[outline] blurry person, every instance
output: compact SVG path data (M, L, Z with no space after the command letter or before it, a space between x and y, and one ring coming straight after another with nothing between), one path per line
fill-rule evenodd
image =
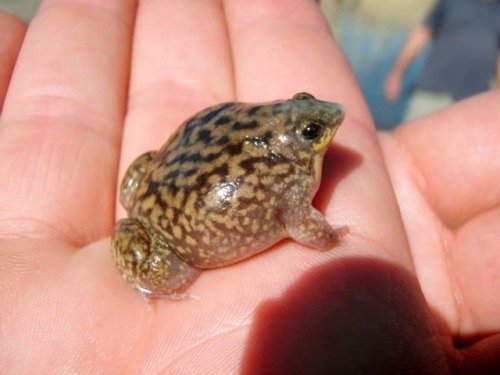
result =
M392 102L399 98L405 71L432 39L433 43L429 55L414 89L410 97L404 119L409 120L447 106L456 101L489 89L493 78L495 77L497 87L500 81L500 0L438 0L424 21L411 32L385 81L385 97Z

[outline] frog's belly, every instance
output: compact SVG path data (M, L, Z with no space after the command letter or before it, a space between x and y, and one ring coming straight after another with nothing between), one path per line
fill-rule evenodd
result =
M184 254L177 253L179 257L192 266L199 268L215 268L231 264L250 257L268 248L285 237L284 235L269 237L261 235L255 236L250 235L245 237L238 238L230 235L223 238L217 237L211 244L206 244L201 240L199 246L194 248Z
M159 223L152 223L163 235L179 257L187 263L195 267L204 268L212 268L226 265L249 257L265 249L286 237L286 232L282 223L274 210L270 210L262 207L249 210L231 210L200 212L196 218L182 214L175 218L175 223L170 223L167 227L159 228Z

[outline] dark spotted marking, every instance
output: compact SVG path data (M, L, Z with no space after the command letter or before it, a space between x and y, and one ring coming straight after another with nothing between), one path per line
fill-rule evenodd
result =
M220 126L220 125L224 125L232 121L231 117L227 116L228 115L224 115L220 117L215 121L215 125Z
M196 181L193 187L193 190L197 191L201 189L202 187L206 186L210 173L206 172L199 175L196 179Z
M171 223L176 224L179 222L180 210L176 208L172 208L173 216L171 222Z
M207 144L211 143L213 139L210 131L206 129L203 129L198 132L198 140L203 142L203 143Z
M251 130L255 129L259 127L259 122L255 120L251 120L253 121L245 122L236 122L233 124L232 129L236 131L247 130Z
M220 146L224 146L225 145L229 142L229 138L228 135L224 135L218 140L217 140L215 144Z
M242 168L249 174L254 173L256 169L254 164L262 163L268 167L272 167L283 162L286 162L286 158L279 154L271 153L272 157L267 156L251 157L241 161L238 165Z
M229 167L227 163L225 163L220 166L221 167L214 168L210 174L211 175L218 175L222 177L227 176L229 173Z
M207 155L203 158L203 161L207 163L210 163L218 159L222 154L219 152L215 152L217 153L211 153Z
M235 156L241 154L243 146L243 142L241 142L234 144L230 144L225 147L223 151L223 152L228 154L232 156Z
M176 184L172 183L169 184L165 186L165 187L171 196L175 196L179 191L180 189Z
M257 105L252 107L248 110L248 115L251 117L257 116L261 114L259 112L263 106L261 105Z
M170 172L162 178L162 181L165 182L169 180L176 179L181 173L182 172L178 169L176 169Z
M239 163L239 166L245 170L246 174L251 174L255 172L256 168L255 169L255 164L258 162L262 162L264 158L260 157L258 158L249 158L244 160Z
M222 178L228 175L229 173L229 167L227 163L225 163L220 166L216 168L209 172L206 172L201 174L197 177L195 185L193 187L194 190L199 190L203 187L207 185L209 176L217 175Z
M215 228L224 233L227 232L227 227L222 223L218 223L220 222L213 221L212 224Z
M270 110L271 114L273 117L282 114L283 110L282 105L280 104L276 104L276 105L271 107Z
M153 195L157 195L160 184L157 182L152 180L150 181L149 181L147 190L145 194L146 197Z
M180 143L181 146L186 146L190 144L191 142L190 138L196 127L191 124L195 121L191 120L185 128L182 134L182 136L179 143Z
M187 170L183 172L183 177L187 178L192 176L196 174L198 172L198 168L193 168L188 170Z
M254 197L246 198L248 197L238 197L238 202L245 207L248 207L252 205L257 205L259 204L258 200Z
M196 163L201 162L202 158L199 152L195 152L197 153L183 153L179 155L164 165L171 166L178 163L182 165L183 164L189 162Z
M232 102L228 102L228 103L223 104L220 106L211 111L199 119L202 124L205 124L212 121L214 118L226 109L234 105L236 103Z
M222 152L214 152L207 155L203 156L198 152L196 153L183 153L179 155L173 159L165 163L166 166L172 166L176 164L182 165L186 163L193 163L198 164L196 163L203 162L210 163L218 159L222 154ZM238 154L241 150L241 146L239 149L236 146L235 150ZM174 172L170 172L167 176L171 173Z

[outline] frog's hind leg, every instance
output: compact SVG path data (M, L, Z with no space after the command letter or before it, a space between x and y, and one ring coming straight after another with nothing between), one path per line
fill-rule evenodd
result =
M132 195L136 190L140 180L141 180L145 173L149 164L156 154L156 151L152 151L143 154L136 158L128 168L124 176L120 186L120 203L127 209L129 208L131 200Z
M200 270L190 266L178 258L166 241L159 236L151 236L152 231L147 231L141 222L131 217L118 222L113 233L111 249L114 260L123 278L133 287L145 296L180 299L177 293L190 285L200 275Z

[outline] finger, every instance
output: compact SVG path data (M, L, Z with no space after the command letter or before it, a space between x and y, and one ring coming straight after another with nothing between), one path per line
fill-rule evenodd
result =
M412 250L416 271L427 300L440 315L440 320L445 321L457 337L470 337L478 332L493 332L498 330L498 313L500 305L490 298L500 287L496 277L500 268L497 247L499 239L495 229L500 219L500 190L498 186L500 167L497 161L500 135L496 121L500 114L498 107L499 92L492 92L457 104L447 109L411 122L397 129L393 135L386 135L382 140L388 156L388 163L399 200Z
M144 1L140 3L134 39L133 68L130 89L129 109L123 141L121 176L131 160L146 151L159 148L184 119L198 110L215 103L232 99L233 95L231 57L220 2L215 0L205 1Z
M497 104L500 99L500 91L494 91L457 104L445 110L420 119L398 129L396 133L397 138L410 155L425 182L429 200L444 223L454 229L473 216L497 206L500 201L500 185L498 181L500 174L500 164L498 160L498 150L500 146L500 129L497 122L500 117L500 108Z
M403 126L396 134L400 142L409 154L415 168L418 172L420 193L428 203L430 213L440 221L443 233L437 238L447 245L441 250L440 268L436 270L442 275L453 274L450 279L452 296L460 295L455 314L441 314L449 320L457 336L470 336L480 332L496 332L500 328L497 317L500 310L500 303L489 296L500 291L500 283L496 276L500 270L500 258L498 254L499 237L497 228L500 221L500 187L498 183L500 172L498 153L500 146L500 131L497 120L500 116L500 109L497 104L500 98L500 91L484 94L459 103L445 110ZM435 285L423 286L430 301L436 301L435 306L441 306L442 294L434 296ZM443 305L442 311L447 311Z
M500 334L495 334L478 341L464 349L457 349L450 346L447 348L449 361L453 373L460 374L495 374L500 372L500 360L498 354L500 350Z
M272 100L286 93L289 97L298 91L310 91L320 97L327 98L352 97L358 105L364 105L354 78L350 73L347 63L338 46L331 41L331 33L328 25L314 2L296 0L290 1L284 15L281 1L259 1L251 3L239 0L225 2L229 30L231 34L232 47L235 59L235 73L238 80L238 95L247 100ZM340 77L339 71L347 73ZM326 80L330 85L322 84Z
M295 92L308 91L319 98L340 102L346 106L346 120L336 137L336 142L346 147L347 153L342 158L342 153L338 153L339 160L326 159L323 170L327 177L336 173L335 169L348 164L360 164L359 168L353 168L347 176L343 177L333 193L333 199L328 198L326 212L330 222L349 225L352 235L361 230L364 237L375 240L389 250L390 256L410 264L409 256L401 250L406 244L398 209L387 174L368 110L358 85L339 47L333 40L328 26L315 2L302 0L286 1L286 9L281 1L253 1L235 0L225 2L229 30L231 37L238 96L253 100L271 99L291 97ZM379 217L385 213L383 220Z
M103 2L88 0L45 0L38 14L32 22L18 60L2 115L2 134L0 142L1 165L0 175L4 182L0 189L2 204L0 232L38 236L61 236L75 243L86 242L109 233L113 221L115 180L122 120L125 108L130 40L135 5L134 1L115 0Z
M7 90L14 67L15 62L23 40L26 28L25 24L17 18L9 14L0 12L0 113L2 112L2 108Z

